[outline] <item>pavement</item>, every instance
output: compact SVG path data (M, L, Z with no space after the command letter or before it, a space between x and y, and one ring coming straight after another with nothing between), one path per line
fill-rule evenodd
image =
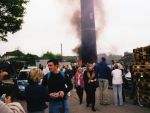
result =
M150 113L150 108L145 107L141 107L137 105L133 105L131 100L130 100L127 96L126 101L123 106L114 106L113 103L112 93L112 89L109 89L109 93L108 91L110 101L110 105L100 105L99 98L99 89L97 89L96 94L96 106L95 104L96 112L94 113ZM70 109L70 113L92 113L91 109L90 107L86 107L85 95L85 91L84 93L83 104L80 105L79 102L78 97L77 97L75 89L74 88L71 92L71 96L69 96ZM24 101L19 101L23 106L26 111L26 102ZM46 108L45 113L48 113L48 109L47 110Z

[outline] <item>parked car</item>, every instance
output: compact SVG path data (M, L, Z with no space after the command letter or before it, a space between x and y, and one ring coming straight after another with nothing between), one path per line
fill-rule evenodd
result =
M26 98L25 97L25 88L28 84L28 78L30 69L24 69L20 70L20 71L17 77L13 80L16 88L17 90L17 98L22 99Z
M17 94L16 95L18 96L15 96L19 99L24 99L25 97L25 88L28 84L28 78L30 70L34 68L38 68L35 66L28 66L27 68L23 69L21 69L19 73L15 79L13 79L15 87L15 88L17 91L16 90Z

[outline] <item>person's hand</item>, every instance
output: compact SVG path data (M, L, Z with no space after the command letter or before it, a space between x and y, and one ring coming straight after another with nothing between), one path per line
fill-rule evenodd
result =
M90 80L90 82L94 82L94 80Z
M0 70L0 79L3 79L5 75L6 77L8 75L8 73Z
M59 97L59 94L55 92L53 92L48 95L53 99L55 99Z
M59 97L63 98L64 96L64 91L60 91L58 92L59 96Z
M8 96L4 98L4 101L6 104L11 103L11 96Z

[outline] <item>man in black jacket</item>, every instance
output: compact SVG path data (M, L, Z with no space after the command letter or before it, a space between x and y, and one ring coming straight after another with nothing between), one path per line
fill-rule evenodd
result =
M69 76L63 75L63 73L58 70L58 61L56 59L52 59L47 62L48 67L50 71L46 76L45 75L42 83L42 85L46 87L47 85L48 87L48 92L50 97L49 100L49 113L69 113L69 110L67 100L67 94L73 87L71 80L67 77Z

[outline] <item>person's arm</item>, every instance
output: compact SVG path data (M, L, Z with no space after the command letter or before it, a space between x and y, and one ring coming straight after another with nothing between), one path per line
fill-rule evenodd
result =
M87 71L85 71L83 75L83 77L85 88L87 86L88 82L89 79L88 79L87 75Z
M67 86L65 92L67 92L68 93L71 89L72 91L73 85L71 79L67 76L65 74L65 82Z
M50 96L50 97L57 98L61 97L62 98L67 95L67 94L73 87L73 85L70 78L66 75L64 75L65 77L64 78L65 82L65 86L63 87L66 87L62 90L56 93L56 95L51 93Z
M43 78L42 84L45 88L47 86L48 82L47 78L48 80L47 76L49 75L47 73Z
M98 81L98 74L96 72L95 75L94 81Z
M13 113L13 112L5 103L0 100L0 112L3 113Z
M50 97L50 94L49 96L48 92L44 86L42 86L42 90L44 99L45 101L49 101Z

